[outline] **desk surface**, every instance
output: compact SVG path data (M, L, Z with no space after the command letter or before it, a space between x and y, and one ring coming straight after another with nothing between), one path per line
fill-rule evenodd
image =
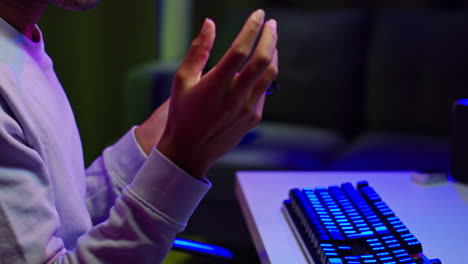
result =
M354 186L357 181L367 180L370 184L416 237L421 241L425 255L429 258L440 258L443 264L453 264L468 263L468 186L447 182L426 186L416 184L411 181L411 172L238 172L236 178L236 194L260 259L262 263L292 263L299 264L307 262L284 216L280 210L283 200L287 198L289 190L293 188L299 188L335 185L350 181Z

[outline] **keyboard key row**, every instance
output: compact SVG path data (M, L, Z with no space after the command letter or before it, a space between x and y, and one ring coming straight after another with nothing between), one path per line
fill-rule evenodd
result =
M367 182L359 182L356 190L349 182L340 186L321 187L313 189L293 189L290 193L290 208L302 227L307 246L317 254L322 264L349 263L355 264L369 263L386 264L415 263L413 258L422 255L422 245L388 206Z

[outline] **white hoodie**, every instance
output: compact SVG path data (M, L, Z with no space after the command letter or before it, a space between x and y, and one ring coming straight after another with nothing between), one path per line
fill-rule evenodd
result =
M31 41L0 18L0 263L160 263L171 248L175 235L184 229L190 216L210 187L210 182L204 183L185 173L155 149L147 158L136 141L133 129L114 145L104 150L102 155L85 171L81 143L73 113L65 94L54 72L52 62L45 51L41 33L37 26L35 34L40 40L36 42ZM95 226L91 222L103 222Z

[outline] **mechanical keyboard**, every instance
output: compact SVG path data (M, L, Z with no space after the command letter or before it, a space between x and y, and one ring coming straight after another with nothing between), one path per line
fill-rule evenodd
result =
M440 264L441 260L435 259L429 260L423 253L422 244L408 229L371 186L365 180L357 183L356 188L350 183L345 183L340 186L318 187L314 189L307 188L290 190L289 199L284 201L282 210L303 250L309 263L322 264Z

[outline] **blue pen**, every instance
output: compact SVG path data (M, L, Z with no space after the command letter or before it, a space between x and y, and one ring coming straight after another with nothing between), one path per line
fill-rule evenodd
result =
M276 81L278 80L274 80L267 89L266 92L267 96L268 95L272 93L280 90L280 86L278 82Z

